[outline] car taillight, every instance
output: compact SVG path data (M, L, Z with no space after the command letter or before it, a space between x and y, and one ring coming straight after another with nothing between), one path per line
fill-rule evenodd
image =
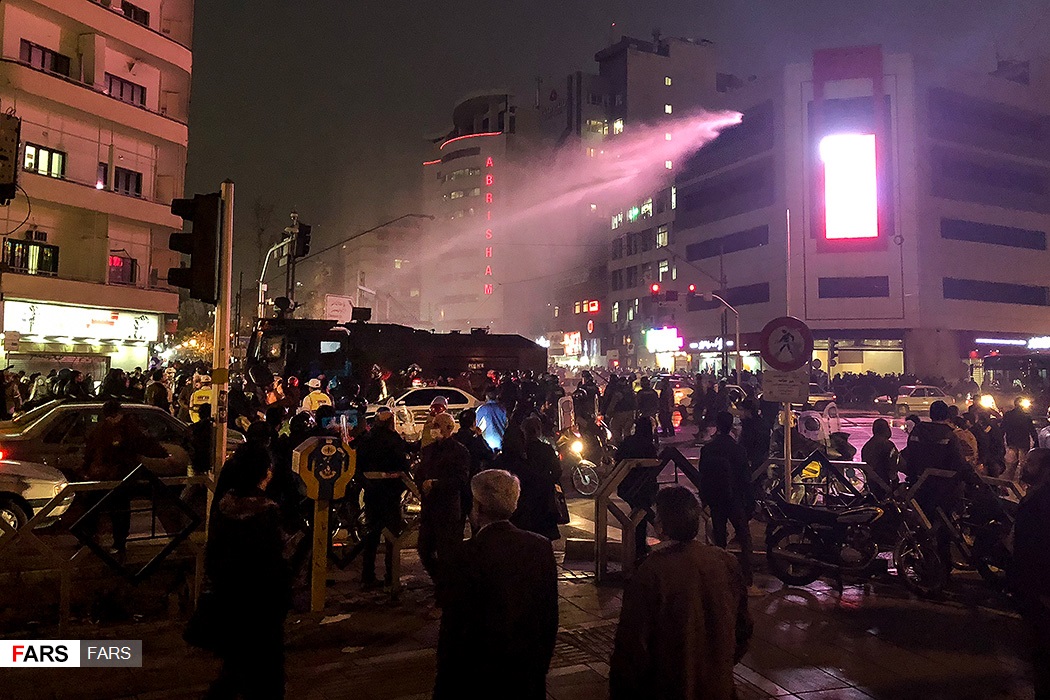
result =
M4 460L6 457L6 453L1 447L0 449L0 460Z

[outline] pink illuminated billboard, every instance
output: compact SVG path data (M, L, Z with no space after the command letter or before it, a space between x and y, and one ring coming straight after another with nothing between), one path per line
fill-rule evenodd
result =
M819 155L824 167L824 197L825 237L830 240L841 239L873 239L879 236L877 171L876 162L876 139L874 134L833 134L822 138L819 145Z

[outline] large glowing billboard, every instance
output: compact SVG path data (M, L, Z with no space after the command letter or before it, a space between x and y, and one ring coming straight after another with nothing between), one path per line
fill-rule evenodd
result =
M645 331L645 345L648 352L653 353L676 352L682 349L684 345L684 339L680 336L677 328L673 327L671 328L666 327L658 329L649 329Z
M826 136L820 141L819 150L821 160L824 165L824 191L825 237L830 240L839 239L872 239L878 237L878 199L876 153L876 140L874 134L835 134Z

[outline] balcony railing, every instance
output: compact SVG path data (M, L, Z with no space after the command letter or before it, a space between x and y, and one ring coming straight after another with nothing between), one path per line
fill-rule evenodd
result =
M4 239L2 251L2 262L6 271L22 274L29 274L53 277L58 275L59 253L58 246L31 241L11 239Z

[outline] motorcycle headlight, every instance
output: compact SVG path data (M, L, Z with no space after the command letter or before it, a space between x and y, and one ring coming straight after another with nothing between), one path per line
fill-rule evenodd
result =
M995 403L994 398L990 395L986 394L982 395L979 402L982 407L987 409L991 409L995 407Z
M1021 403L1021 408L1026 410L1030 409L1032 405L1032 401L1028 398L1022 398Z
M570 446L570 450L578 455L582 454L583 448L583 441L577 440L572 442Z

